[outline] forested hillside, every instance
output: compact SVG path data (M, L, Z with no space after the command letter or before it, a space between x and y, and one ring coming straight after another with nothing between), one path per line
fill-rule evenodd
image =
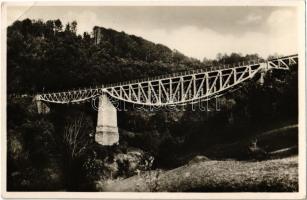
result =
M31 98L14 98L9 96L7 100L8 168L8 190L95 190L95 181L129 177L137 174L137 170L145 171L151 169L171 169L185 164L196 155L204 155L211 159L230 159L243 160L254 159L247 151L247 146L238 145L229 152L223 151L224 144L247 140L267 130L298 123L298 81L297 66L293 66L290 71L271 71L266 73L264 85L257 84L258 76L246 83L238 90L225 96L220 99L221 107L219 111L214 110L215 102L210 102L211 111L194 110L189 106L173 111L162 110L158 112L131 109L127 112L118 111L118 125L120 129L120 145L108 148L94 143L94 137L97 113L89 104L84 104L68 106L54 105L48 115L38 115ZM243 55L239 53L225 54L218 54L215 60L205 59L201 61L186 56L161 44L155 44L140 37L109 29L102 28L103 39L95 46L93 36L89 33L85 33L81 36L76 33L78 27L76 22L64 25L58 19L44 22L27 19L22 21L16 21L7 30L7 86L9 94L31 94L45 91L53 91L98 85L169 73L183 70L201 68L219 64L229 64L261 58L257 54ZM73 127L70 126L77 120L81 121L79 139L82 147L77 146L78 152L72 151L72 147L66 141L65 137ZM278 144L274 143L276 147L286 147L297 144L297 129L279 139ZM262 147L266 151L276 150L266 141ZM150 166L148 160L154 161Z
M161 44L155 44L139 37L110 29L102 29L103 39L99 45L94 45L94 38L88 33L84 33L83 36L76 34L77 25L76 21L63 27L60 20L51 21L44 22L27 20L17 21L9 27L7 32L8 36L7 42L8 50L8 89L9 93L21 93L40 92L44 89L50 91L60 90L69 88L94 86L103 84L168 73L175 71L202 67L202 63L195 59L187 57L175 50L171 50L167 47Z

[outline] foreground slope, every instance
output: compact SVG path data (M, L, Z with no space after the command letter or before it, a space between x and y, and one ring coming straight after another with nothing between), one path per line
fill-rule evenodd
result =
M199 163L188 164L178 168L164 172L158 171L147 172L144 174L138 176L134 176L127 179L114 181L109 181L103 184L98 183L98 187L101 191L124 192L133 192L137 191L146 192L152 191L163 192L220 192L237 192L241 191L250 192L275 192L298 191L298 159L296 155L288 158L256 162L238 161L228 160L230 161L215 161L217 160L199 162Z

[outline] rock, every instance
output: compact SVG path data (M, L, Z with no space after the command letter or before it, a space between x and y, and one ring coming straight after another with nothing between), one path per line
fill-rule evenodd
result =
M104 175L107 177L102 177L100 178L112 179L117 176L118 176L118 170L119 172L118 164L115 160L115 158L112 162L108 162L108 158L106 158L106 160L105 158L103 162L104 170L105 170Z
M151 166L153 161L153 157L152 156L148 156L145 152L140 149L132 148L131 148L127 150L127 153L119 153L114 155L114 159L110 162L108 162L108 158L104 158L104 165L108 170L110 174L110 178L124 177L128 177L140 173L140 171L148 170Z
M207 157L202 155L198 155L196 156L188 162L188 164L192 164L206 161L210 161L211 160Z

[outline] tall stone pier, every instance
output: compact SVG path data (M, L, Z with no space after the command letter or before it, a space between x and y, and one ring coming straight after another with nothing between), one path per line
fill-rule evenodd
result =
M50 109L47 105L47 104L40 100L38 95L36 96L35 96L34 100L35 100L38 112L38 114L46 114L50 112Z
M258 83L261 85L265 84L264 83L264 79L265 75L268 70L268 64L266 63L262 63L260 64L262 68L262 70L260 72L260 78L258 79Z
M119 134L117 124L117 111L113 104L110 101L107 95L105 94L104 94L99 97L98 115L95 139L95 141L101 145L110 146L119 142Z

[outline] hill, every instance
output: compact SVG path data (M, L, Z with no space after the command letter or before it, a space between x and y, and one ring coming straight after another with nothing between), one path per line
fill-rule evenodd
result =
M204 66L201 62L195 59L187 57L175 50L171 50L167 47L161 44L155 44L140 37L113 30L100 27L101 38L99 44L95 44L95 38L90 34L85 32L82 36L76 34L77 22L68 23L64 29L60 20L50 20L45 22L26 19L22 21L17 21L8 27L7 33L8 77L8 93L35 93L49 90L54 91L82 87L94 86L112 82L117 82L168 73L174 71L197 68ZM95 31L99 28L95 27Z

